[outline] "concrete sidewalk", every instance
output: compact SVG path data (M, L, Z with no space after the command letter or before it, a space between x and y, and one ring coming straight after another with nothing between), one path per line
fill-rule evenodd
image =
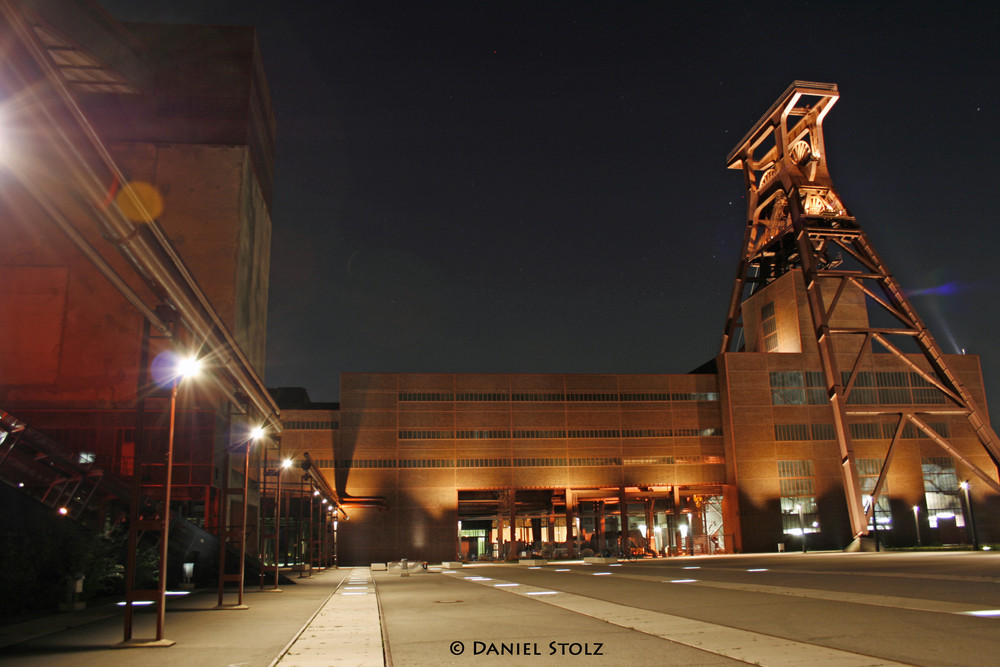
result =
M381 667L385 664L383 650L383 637L379 603L371 571L364 567L351 568L347 579L326 602L292 642L277 663L278 667L320 667L337 665L361 667Z
M333 594L349 585L352 569L331 569L314 573L312 577L300 578L290 574L295 585L283 586L282 592L257 591L256 587L246 587L244 598L246 610L216 609L217 591L211 590L168 599L165 626L165 637L176 642L174 646L163 648L115 648L123 640L124 608L113 605L55 615L0 628L0 661L5 665L121 665L215 667L222 665L271 666L277 662L313 622L321 618L319 614L332 599L352 600ZM134 639L151 638L155 635L155 610L139 609L135 616ZM381 665L381 644L380 640L376 646ZM377 607L373 622L379 631ZM235 594L227 594L227 603L235 599Z
M123 609L113 606L56 615L0 629L0 661L5 665L29 666L74 665L123 665L205 667L374 667L437 664L521 664L522 659L539 666L565 664L566 656L551 654L550 643L561 642L567 646L614 647L613 654L599 653L591 658L591 664L641 664L656 655L662 664L721 666L736 662L586 616L465 580L477 572L473 566L447 576L438 566L425 570L415 563L404 577L398 564L390 564L389 570L372 572L368 567L327 570L284 587L282 593L246 591L247 610L216 610L216 591L206 591L168 601L164 634L176 644L160 648L115 648L122 639ZM477 653L477 646L516 641L544 648L544 653L504 656ZM137 613L135 638L153 635L155 611L144 610ZM515 571L519 566L493 566Z

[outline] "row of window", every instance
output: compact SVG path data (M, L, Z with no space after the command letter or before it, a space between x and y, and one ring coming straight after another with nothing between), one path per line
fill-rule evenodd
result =
M874 422L872 423L850 423L851 438L860 440L867 439L892 439L898 426L894 423L884 422ZM924 438L929 437L911 422L907 422L903 427L902 438L908 439ZM927 422L929 426L943 438L951 438L950 426L948 422Z
M934 388L932 384L919 374L911 371L863 371L858 373L854 387L885 388L895 387ZM825 387L824 374L820 371L770 371L770 383L772 387ZM847 371L841 371L842 382L846 387L852 374Z
M612 466L718 464L723 462L722 458L717 456L649 456L647 457L582 457L560 458L519 458L411 459L342 459L313 461L314 466L320 468L363 469L448 468L495 468L518 467L555 467Z
M808 459L798 460L778 460L778 469L780 493L780 505L783 533L800 535L819 531L818 512L816 500L813 460Z
M774 424L775 441L836 440L836 434L833 424L825 423L798 423L794 424ZM895 435L896 424L887 422L873 422L869 423L849 423L851 438L859 440L872 439L890 439ZM926 438L926 434L911 423L907 423L904 427L902 437L907 439ZM950 425L946 422L932 422L927 424L942 437L946 438L950 437Z
M781 460L778 464L783 529L786 534L799 534L819 531L813 468L812 460ZM921 463L926 507L922 509L931 528L937 528L941 520L954 520L956 527L966 525L960 495L960 485L953 458L947 457L924 457ZM883 459L857 459L856 464L861 492L868 495L873 491L883 464ZM891 529L892 519L888 498L889 486L885 482L873 512L874 524L881 529ZM871 503L870 496L865 497L866 510ZM870 520L869 528L874 528Z
M859 372L847 400L848 404L913 404L924 405L943 404L947 401L945 395L916 372L895 371L891 372L874 371ZM823 405L829 402L823 373L818 371L771 371L769 375L772 405ZM842 382L845 387L850 379L850 372L842 372Z
M764 342L765 351L770 352L775 351L778 346L778 341L775 310L773 301L767 303L761 308L760 315L760 324Z
M339 428L339 421L313 421L291 420L282 422L283 428L290 430L335 430Z
M575 393L545 392L514 393L502 392L398 392L399 402L576 402L643 402L654 401L658 402L675 401L719 401L719 392L646 392L630 393L608 392L579 392Z
M836 433L833 424L827 423L816 423L812 424L798 423L793 424L774 424L775 441L836 440Z
M677 437L710 437L722 435L722 429L717 427L710 428L642 429L590 429L508 430L495 430L485 429L452 431L444 430L407 429L398 431L397 436L401 440L460 439L549 439L626 438Z

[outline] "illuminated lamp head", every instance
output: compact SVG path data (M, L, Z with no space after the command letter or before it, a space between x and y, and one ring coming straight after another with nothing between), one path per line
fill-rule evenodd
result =
M157 355L151 365L151 374L156 383L163 387L167 387L198 374L201 368L202 361L193 356L184 356L172 350L167 350Z
M185 357L178 360L176 368L177 378L182 379L196 376L200 372L201 366L201 361L195 357L191 356L189 357Z

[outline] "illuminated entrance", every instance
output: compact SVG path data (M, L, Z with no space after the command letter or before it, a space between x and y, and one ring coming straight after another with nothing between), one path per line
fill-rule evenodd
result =
M722 491L719 485L564 489L499 489L459 490L458 495L457 557L466 561L515 559L524 557L567 558L598 556L633 558L727 553L729 546L722 519Z

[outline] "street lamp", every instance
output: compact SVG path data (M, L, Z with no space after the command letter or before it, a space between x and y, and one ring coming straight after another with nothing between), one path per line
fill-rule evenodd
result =
M241 529L239 569L239 584L237 608L243 607L246 548L246 535L248 504L249 486L250 453L252 444L262 439L266 435L262 426L255 426L250 432L245 444L245 461L243 487L243 502L241 522ZM220 583L220 605L222 586Z
M913 509L916 531L917 541L918 547L922 546L920 533L919 518L919 511L920 509L918 505L914 505Z
M805 529L803 508L801 504L797 504L795 508L798 515L800 532L802 544L801 543L803 553L806 553L806 533Z
M339 513L335 507L332 514L333 520L333 563L334 569L338 569L339 566L338 561L337 540L337 536Z
M968 507L969 521L973 546L973 550L977 551L979 550L978 537L976 532L973 508L971 503L970 492L969 490L970 486L968 480L961 482L960 486L964 493L967 509Z
M242 508L239 531L231 531L228 522L221 521L226 515L225 509L220 515L220 540L217 610L245 610L249 608L243 601L245 589L245 580L246 536L249 488L250 451L254 442L264 437L265 432L262 426L247 429L243 438L236 441L244 444L245 459L242 489ZM237 574L226 574L227 555L227 545L231 543L234 532L239 536ZM237 602L233 604L224 604L226 582L237 582ZM224 505L228 505L229 481L231 464L227 453L224 476L223 501Z
M274 569L273 588L267 590L278 592L282 592L279 586L280 570L281 546L281 532L280 527L282 514L281 503L281 481L283 472L292 466L292 461L289 459L281 459L281 446L280 437L276 437L278 444L278 453L279 463L274 473L276 477L275 504L274 518L273 549Z
M162 514L164 523L162 538L160 544L160 562L156 640L162 640L165 621L165 603L168 549L168 541L170 525L170 510L172 479L173 456L175 433L176 404L179 384L181 380L194 377L200 373L201 361L192 355L180 359L176 367L176 373L172 379L167 454L166 461L164 497Z
M159 581L156 599L157 606L156 635L155 641L147 645L171 645L175 642L164 639L166 589L169 529L171 522L171 496L173 457L176 419L176 405L179 385L182 380L195 376L200 372L201 361L194 356L178 359L171 369L169 379L171 386L169 417L169 425L166 455L163 506L160 518L162 535L159 546ZM124 642L132 642L133 603L131 599L127 599L124 626ZM130 552L129 564L133 569L127 576L127 582L134 582L134 552L137 547L130 534ZM133 524L138 517L133 506ZM138 491L133 501L133 505L137 505ZM134 474L140 474L137 469Z

